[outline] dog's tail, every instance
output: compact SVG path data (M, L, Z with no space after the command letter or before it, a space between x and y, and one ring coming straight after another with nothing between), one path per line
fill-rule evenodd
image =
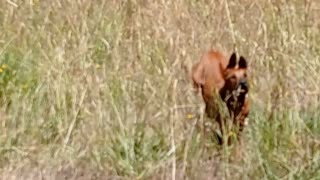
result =
M192 68L192 76L193 86L196 94L197 92L198 94L199 88L201 88L205 81L204 76L204 68L203 64L199 63L195 64Z

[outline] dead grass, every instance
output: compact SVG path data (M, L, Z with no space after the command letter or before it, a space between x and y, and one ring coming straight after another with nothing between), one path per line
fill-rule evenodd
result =
M0 63L9 66L0 73L0 155L1 179L280 179L320 179L320 128L319 124L320 78L320 37L319 2L306 0L278 1L221 0L217 1L194 0L160 1L139 0L117 1L64 0L46 1L33 0L21 1L0 1ZM241 158L235 157L233 149L220 150L210 137L203 137L194 123L203 121L201 98L194 96L187 72L206 49L217 48L230 54L234 47L249 60L250 66L252 108L249 125L244 132L245 144Z

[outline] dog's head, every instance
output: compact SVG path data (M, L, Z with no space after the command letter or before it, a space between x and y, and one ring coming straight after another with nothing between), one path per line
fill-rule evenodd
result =
M244 57L240 56L238 64L237 62L237 58L235 53L233 53L230 58L229 62L225 70L223 75L225 80L225 84L223 88L220 90L220 94L223 100L227 102L227 104L234 104L234 102L238 102L237 104L242 106L249 90L249 85L247 77L247 71L248 65L246 60Z

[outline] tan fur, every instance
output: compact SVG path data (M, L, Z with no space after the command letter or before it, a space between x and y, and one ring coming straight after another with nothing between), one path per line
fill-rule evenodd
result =
M217 103L218 98L226 103L230 116L233 117L233 123L239 125L239 131L241 132L245 124L245 120L249 113L249 104L248 99L246 94L243 102L241 104L239 101L237 108L232 107L233 101L227 99L228 96L224 97L225 99L220 99L229 92L235 91L239 84L240 80L247 80L246 73L247 69L246 60L242 57L241 63L244 64L245 62L245 67L240 67L241 65L230 67L233 63L229 64L229 59L225 57L225 55L218 51L210 50L203 55L198 63L195 64L192 69L192 78L194 87L197 93L200 89L204 101L206 105L206 113L209 117L214 119L218 122L220 127L220 130L223 134L223 124L225 120L222 117L220 113L219 107ZM236 62L236 56L232 59Z

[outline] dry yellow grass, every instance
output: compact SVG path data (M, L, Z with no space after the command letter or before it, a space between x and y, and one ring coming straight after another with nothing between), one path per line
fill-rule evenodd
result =
M320 2L305 0L278 1L222 0L213 1L199 0L154 1L148 0L111 0L105 1L93 0L54 0L50 1L32 0L27 1L3 0L0 4L0 64L7 66L0 74L0 179L186 179L320 179L320 173L320 93L319 89L320 79ZM249 60L252 87L250 97L253 103L250 116L250 123L244 133L244 153L240 159L235 159L232 149L221 151L209 137L203 137L194 124L203 119L201 98L194 96L187 72L206 49L217 48L230 54L234 47Z

